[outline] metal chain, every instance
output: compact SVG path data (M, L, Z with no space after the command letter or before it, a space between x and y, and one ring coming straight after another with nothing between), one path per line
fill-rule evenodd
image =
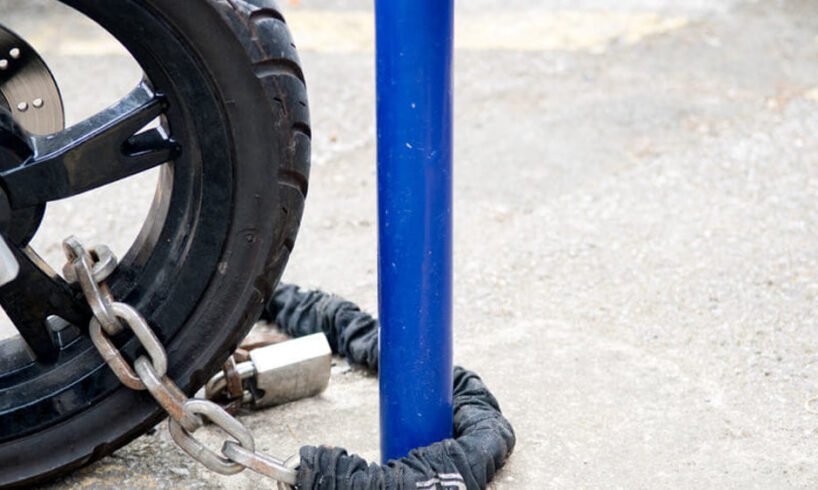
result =
M105 282L117 266L117 259L107 247L101 246L86 250L76 237L68 237L63 245L68 261L63 271L69 282L78 282L94 314L89 326L91 339L104 360L124 385L135 390L147 390L169 416L169 430L175 442L190 456L211 470L221 474L230 475L249 469L276 480L281 490L295 488L299 459L297 455L284 461L256 451L254 439L249 429L216 403L204 399L188 398L167 375L168 361L166 351L144 317L134 308L124 303L116 302ZM121 332L126 328L130 329L148 355L137 358L132 368L109 337ZM192 435L204 425L205 418L231 437L225 439L220 453L213 452Z

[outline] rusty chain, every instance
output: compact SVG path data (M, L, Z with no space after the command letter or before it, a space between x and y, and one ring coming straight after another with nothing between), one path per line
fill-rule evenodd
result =
M67 281L78 283L93 312L89 328L92 342L122 384L133 390L147 390L169 416L169 430L174 440L186 453L209 469L221 474L230 475L249 469L276 480L281 490L292 489L296 483L299 460L297 455L284 461L256 451L254 438L249 429L219 405L207 399L188 398L167 375L168 361L166 351L146 320L135 308L115 300L105 282L117 266L117 259L107 247L103 246L87 249L73 236L64 241L63 246L68 262L63 270ZM221 381L209 383L209 391L215 394L225 390L232 400L241 402L245 397L241 373L232 357L222 373ZM109 338L129 328L148 355L139 356L132 367ZM194 437L194 433L204 425L205 420L214 424L228 435L219 453L212 451Z

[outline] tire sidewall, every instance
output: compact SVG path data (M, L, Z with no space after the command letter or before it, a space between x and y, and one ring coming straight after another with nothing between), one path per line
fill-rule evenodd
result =
M297 228L301 213L279 214L281 200L276 182L279 163L286 158L288 136L279 121L285 114L274 111L254 73L248 54L222 17L216 5L204 0L147 0L142 3L159 15L182 36L211 77L213 87L223 104L232 140L233 196L231 218L223 252L198 305L174 338L165 346L169 356L168 376L189 394L203 383L234 349L258 317L269 290L278 280L286 262L285 229ZM165 417L148 393L133 391L123 387L71 418L37 433L0 445L0 484L22 485L48 479L65 470L85 464L136 438Z

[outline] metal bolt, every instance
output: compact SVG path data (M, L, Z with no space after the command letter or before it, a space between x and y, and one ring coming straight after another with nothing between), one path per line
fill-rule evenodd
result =
M9 61L5 59L0 59L0 70L5 70L7 69L9 65Z
M35 108L39 109L43 107L44 106L44 102L42 98L38 98L33 100L32 104Z
M17 105L17 109L21 112L25 112L28 110L29 106L27 102L21 102Z
M9 52L10 56L14 59L18 59L20 57L21 53L20 49L18 48L12 48Z

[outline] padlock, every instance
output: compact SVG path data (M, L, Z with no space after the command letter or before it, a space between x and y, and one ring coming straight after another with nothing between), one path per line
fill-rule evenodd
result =
M326 389L330 378L332 351L324 333L319 333L255 349L250 352L250 360L234 366L245 387L242 404L257 409L269 407L318 395ZM225 371L220 371L208 382L204 394L207 399L216 399L221 397L227 385Z
M255 408L269 407L318 395L326 389L330 380L332 352L326 337L322 332L250 351L250 363L254 365L255 374L254 378L257 391L253 404Z

